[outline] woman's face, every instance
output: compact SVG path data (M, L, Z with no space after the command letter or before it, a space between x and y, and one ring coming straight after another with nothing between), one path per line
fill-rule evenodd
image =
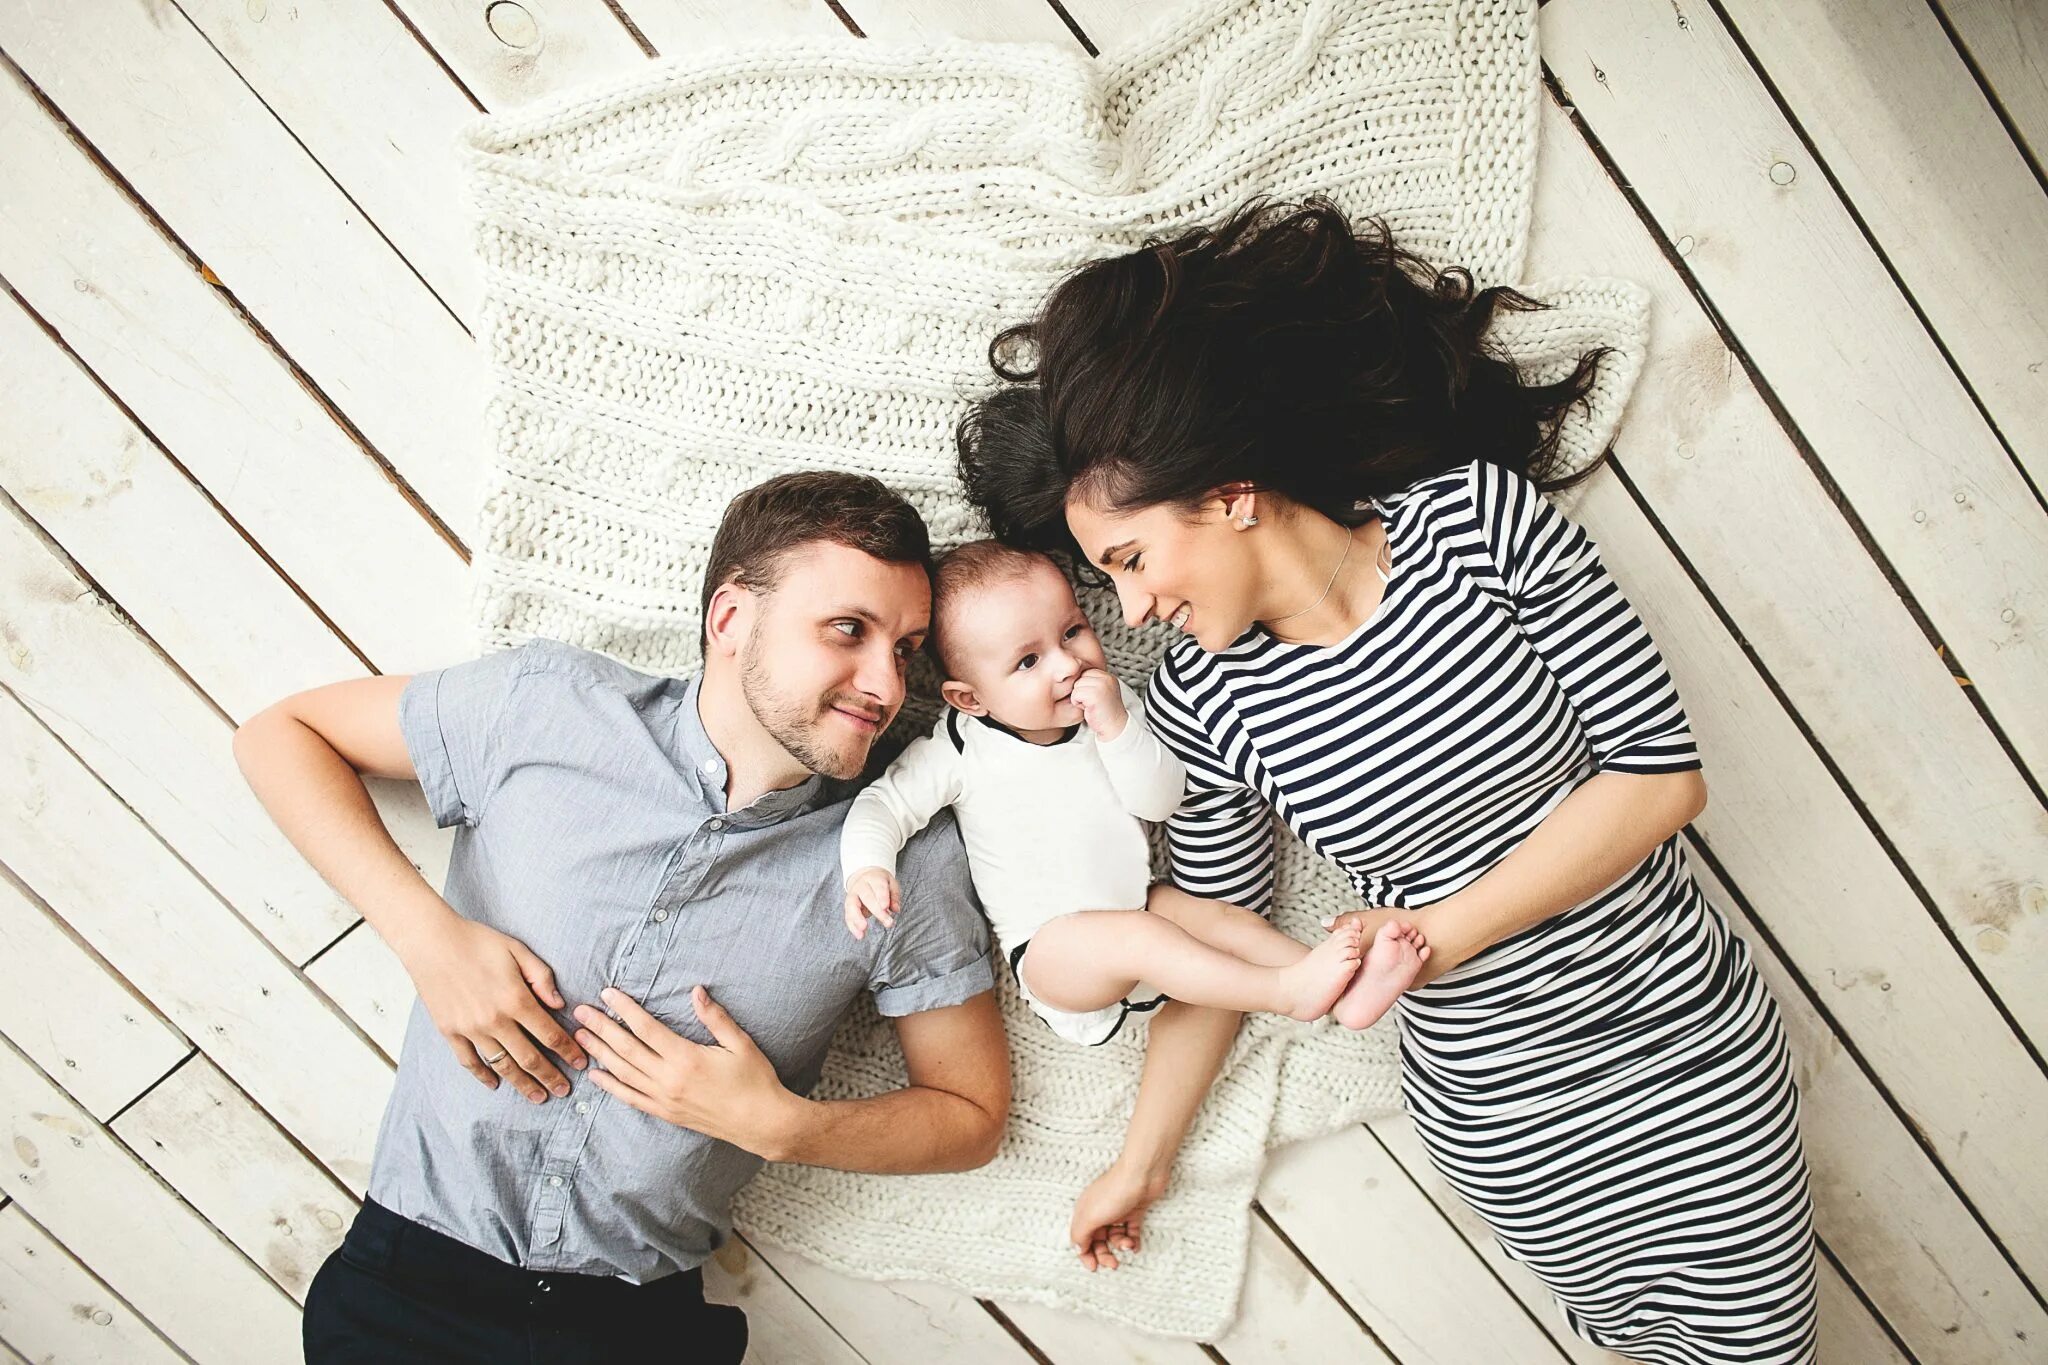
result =
M1249 497L1212 497L1192 513L1178 506L1158 505L1130 511L1108 512L1082 497L1067 501L1067 525L1090 562L1111 576L1127 623L1136 630L1151 621L1169 622L1209 652L1219 652L1235 642L1254 621L1255 566L1250 562L1248 537L1240 533L1235 518L1238 502L1250 505Z

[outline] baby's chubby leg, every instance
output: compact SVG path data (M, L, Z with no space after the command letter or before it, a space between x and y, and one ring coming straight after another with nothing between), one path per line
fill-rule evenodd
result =
M1053 1008L1078 1012L1103 1008L1126 996L1141 979L1190 1004L1244 1011L1260 1009L1310 1021L1327 1014L1359 967L1363 931L1349 924L1312 950L1303 949L1288 966L1248 961L1202 941L1172 920L1151 912L1106 910L1071 913L1048 922L1035 932L1019 967L1033 994Z
M1277 967L1293 965L1309 954L1311 948L1278 929L1261 915L1231 903L1195 896L1168 882L1155 883L1148 896L1147 910L1170 920L1201 941L1250 963Z

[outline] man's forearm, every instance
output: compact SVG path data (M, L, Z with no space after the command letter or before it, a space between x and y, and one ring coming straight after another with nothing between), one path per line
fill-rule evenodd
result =
M282 833L318 873L396 949L420 929L453 913L391 838L360 775L331 745L297 718L273 711L255 717L236 734L233 750L247 782Z
M992 1160L1000 1142L1006 1115L991 1112L960 1095L925 1087L912 1086L880 1095L851 1101L815 1101L793 1096L762 1155L771 1160L877 1174L897 1174L968 1170Z

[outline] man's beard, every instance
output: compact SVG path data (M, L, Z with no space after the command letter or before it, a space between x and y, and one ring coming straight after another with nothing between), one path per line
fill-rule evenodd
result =
M860 776L871 746L851 735L837 748L825 737L823 713L832 703L825 699L813 706L775 691L755 637L742 648L740 681L743 698L764 730L794 759L810 771L835 779L849 780Z

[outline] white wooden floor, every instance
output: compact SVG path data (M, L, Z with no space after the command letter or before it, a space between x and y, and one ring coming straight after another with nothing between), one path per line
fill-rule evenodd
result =
M440 665L465 653L463 535L483 455L470 324L478 302L456 190L453 130L470 115L705 43L777 30L1113 43L1146 15L1119 1L895 0L625 0L0 0L0 1086L0 1360L274 1362L296 1358L297 1302L361 1195L408 988L377 940L299 862L244 791L228 751L233 723L285 692L352 674ZM1824 1359L1837 1365L2048 1360L2048 817L2048 384L2047 7L2015 0L1549 0L1541 21L1550 73L1531 273L1624 274L1655 292L1655 346L1610 473L1579 509L1667 652L1702 739L1714 799L1694 831L1698 864L1763 961L1796 1036L1824 1247ZM717 1295L749 1305L760 1362L1589 1362L1542 1296L1432 1177L1405 1122L1392 1118L1282 1155L1264 1183L1244 1314L1213 1346L1149 1341L1045 1310L854 1281L738 1243L714 1263ZM430 871L446 854L413 797L390 792L386 810Z

